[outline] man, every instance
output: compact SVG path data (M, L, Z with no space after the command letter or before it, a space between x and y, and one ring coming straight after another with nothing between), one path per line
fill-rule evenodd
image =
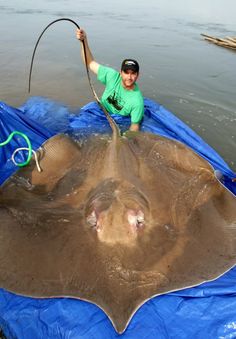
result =
M89 47L86 34L84 30L78 29L76 33L77 37L80 41L84 41L86 52L87 63L90 70L97 75L97 79L105 85L106 87L101 99L102 104L108 112L125 116L130 116L131 120L130 131L139 131L140 123L143 117L144 111L144 106L143 97L136 82L139 75L139 66L137 61L133 59L125 59L122 63L120 72L118 72L112 68L101 65L95 61ZM84 54L82 48L82 56L84 63L85 61Z

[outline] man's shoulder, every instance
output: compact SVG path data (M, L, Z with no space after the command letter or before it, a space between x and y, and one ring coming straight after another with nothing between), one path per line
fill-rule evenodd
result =
M102 65L99 65L98 72L97 76L98 80L104 83L106 83L108 81L114 80L118 79L120 75L119 72L114 69L113 68Z

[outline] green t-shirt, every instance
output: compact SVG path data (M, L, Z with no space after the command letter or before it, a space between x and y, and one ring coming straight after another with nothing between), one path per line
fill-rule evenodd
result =
M115 70L111 68L100 65L98 70L97 79L105 85L106 87L101 99L101 102L104 106L108 112L125 116L131 116L131 123L139 123L143 117L144 111L144 104L143 97L136 83L133 90L127 90L122 86L120 73Z

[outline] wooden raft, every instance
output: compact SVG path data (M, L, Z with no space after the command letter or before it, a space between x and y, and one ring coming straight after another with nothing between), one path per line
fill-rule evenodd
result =
M229 48L235 50L236 50L236 37L232 37L220 38L215 37L204 34L201 34L204 38L206 40L222 47Z

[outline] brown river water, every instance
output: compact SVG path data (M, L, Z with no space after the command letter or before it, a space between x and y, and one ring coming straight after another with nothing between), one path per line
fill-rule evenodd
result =
M45 96L62 102L72 107L80 107L94 99L89 87L85 69L80 57L80 44L75 37L75 27L69 22L60 22L50 27L43 37L36 53L30 95L27 90L30 62L34 46L40 33L51 21L64 17L72 19L87 31L91 49L97 62L119 69L122 59L129 57L135 58L139 61L141 69L139 81L139 85L144 95L162 104L184 121L191 127L222 156L232 169L236 171L236 59L236 51L226 49L206 42L200 34L204 33L219 37L236 36L236 2L232 0L188 0L190 1L178 0L169 4L165 0L129 1L120 0L115 2L106 0L96 1L51 0L25 1L14 0L0 1L0 100L16 107L21 105L31 96ZM102 89L93 76L92 80L99 95L102 93Z

